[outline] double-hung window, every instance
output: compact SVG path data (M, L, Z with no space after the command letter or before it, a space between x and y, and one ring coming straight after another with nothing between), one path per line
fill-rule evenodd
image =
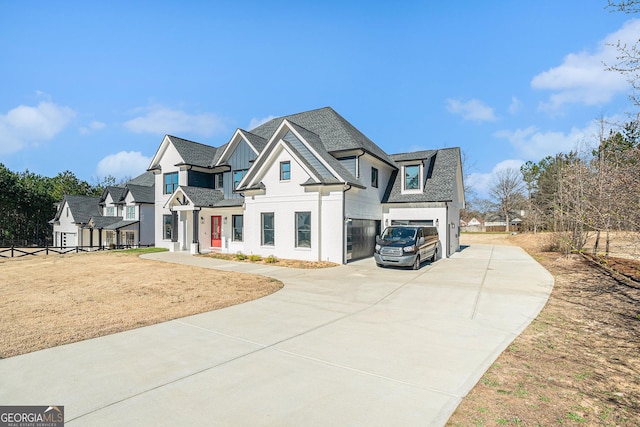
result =
M232 240L238 242L242 242L243 240L243 215L232 215L232 228L233 226Z
M296 212L295 215L296 237L296 247L301 248L311 248L311 212Z
M173 219L172 215L163 215L163 239L167 240L171 240L172 238Z
M178 185L178 172L171 172L173 173L168 173L164 174L164 194L171 194L177 189Z
M404 167L404 190L420 190L420 181L419 177L420 173L420 165L408 165Z
M262 230L261 237L261 244L264 246L275 246L275 232L274 213L261 213L261 226Z
M217 189L223 189L224 183L224 177L223 173L218 173L214 174L214 188Z
M126 219L129 220L134 220L135 218L135 206L126 206Z
M107 207L106 210L106 216L115 216L114 207Z
M285 162L280 162L280 180L282 181L286 181L290 180L291 166L289 161L283 161Z

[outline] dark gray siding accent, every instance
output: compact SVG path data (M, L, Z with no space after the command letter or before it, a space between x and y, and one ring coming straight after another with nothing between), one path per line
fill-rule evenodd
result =
M243 197L239 194L233 193L233 182L232 173L236 170L244 170L249 169L252 163L257 157L255 153L246 142L243 140L238 143L227 162L231 169L231 171L224 173L224 195L225 199L239 198Z
M287 132L283 139L285 141L292 145L307 161L311 166L321 174L322 178L333 178L333 174L324 166L316 156L312 154L305 144L304 144L291 132Z
M339 158L338 161L355 177L357 176L356 171L356 164L357 160L356 156L351 156L349 157Z
M145 204L140 206L140 211L139 213L140 217L139 226L140 224L139 239L141 245L154 245L155 241L155 215L154 210L155 208L153 204Z

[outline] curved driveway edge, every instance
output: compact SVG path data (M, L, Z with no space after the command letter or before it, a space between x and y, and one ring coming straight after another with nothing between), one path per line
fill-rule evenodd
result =
M229 262L170 252L147 254L145 258L269 276L284 282L285 288L260 300L121 333L0 360L0 405L65 405L66 425L257 425L261 426L388 425L443 426L459 403L511 341L540 313L553 287L553 277L518 246L471 245L450 258L424 265L419 271L376 268L372 258L329 269L305 270Z

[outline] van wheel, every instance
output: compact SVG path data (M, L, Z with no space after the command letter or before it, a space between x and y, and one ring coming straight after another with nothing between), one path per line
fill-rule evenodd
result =
M438 254L437 248L434 252L433 256L431 258L431 262L435 262L437 258L437 252Z
M417 255L415 261L413 265L413 270L419 270L420 266L420 257L421 256Z
M384 265L379 263L376 263L377 267L382 268L384 268Z

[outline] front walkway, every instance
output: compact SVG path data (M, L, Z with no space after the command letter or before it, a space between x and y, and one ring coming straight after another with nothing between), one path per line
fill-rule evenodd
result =
M419 271L376 268L372 258L331 269L303 270L235 263L177 253L155 253L144 257L172 262L268 275L286 283L282 290L265 298L236 306L74 344L0 360L0 405L64 405L67 425L230 425L284 426L365 425L442 426L458 404L510 342L534 319L546 302L553 285L553 277L519 247L473 245L447 259L424 265Z

